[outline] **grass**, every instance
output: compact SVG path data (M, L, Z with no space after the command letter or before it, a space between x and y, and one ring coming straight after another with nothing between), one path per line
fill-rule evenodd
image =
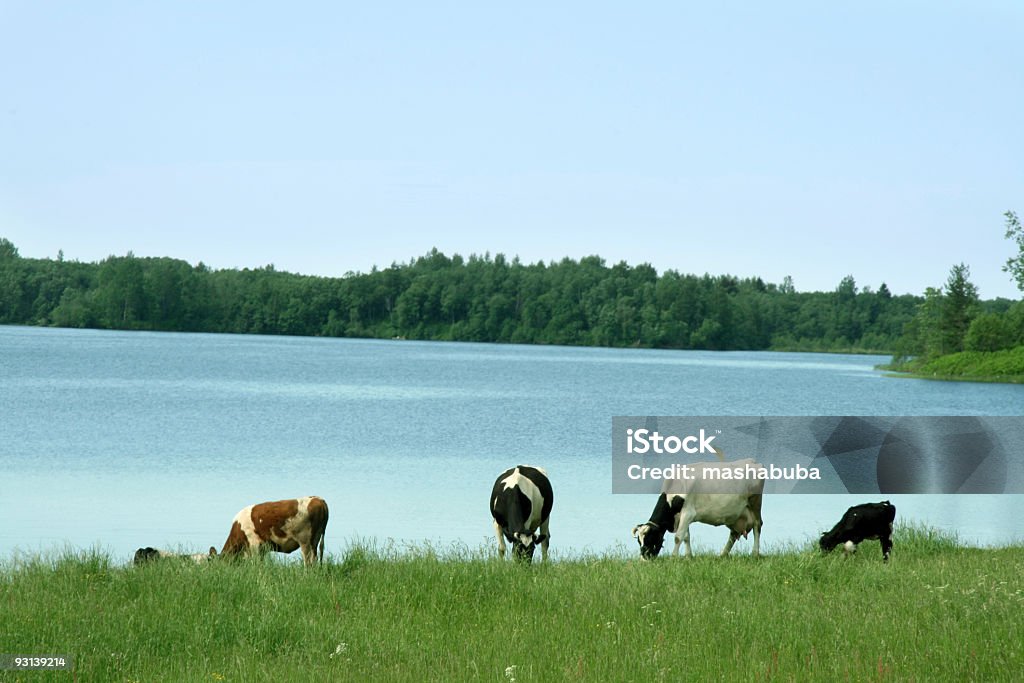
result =
M855 556L821 555L809 546L755 559L744 555L644 562L621 556L578 557L532 567L495 559L489 549L394 549L360 545L314 569L272 561L210 562L202 566L166 561L142 567L118 566L98 551L12 559L0 567L0 651L11 653L62 653L74 656L75 672L0 672L1 680L158 681L448 681L855 680L1016 680L1024 667L1024 546L984 549L963 547L953 538L918 526L898 528L892 561L883 565L877 542L866 542Z
M1012 349L990 352L974 352L966 351L942 356L927 361L915 359L902 364L880 366L881 369L899 373L915 378L962 381L1012 383L1024 383L1024 345Z

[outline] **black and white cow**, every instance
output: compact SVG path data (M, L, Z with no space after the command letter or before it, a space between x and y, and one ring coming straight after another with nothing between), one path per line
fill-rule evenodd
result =
M490 498L490 507L498 542L499 556L504 558L506 550L506 539L513 544L513 557L530 562L538 543L542 548L542 560L547 560L549 541L549 519L553 503L553 490L544 469L531 466L519 465L503 472L495 481Z
M877 503L867 503L854 506L849 508L838 523L829 531L822 534L819 544L822 551L829 552L842 543L847 553L855 552L857 544L865 540L877 538L880 542L884 561L888 561L892 547L892 533L895 516L895 507L888 500Z
M711 470L726 468L746 470L748 464L758 471L762 467L751 459L728 462L694 463L693 479L666 479L649 521L633 527L633 537L638 540L642 559L655 559L662 549L666 533L675 532L674 556L678 556L681 543L685 543L687 557L692 556L689 529L690 524L697 522L718 526L724 525L730 529L730 537L720 555L727 556L741 534L745 539L751 529L754 533L753 555L758 556L761 529L763 525L761 513L764 478L740 479L720 479L710 474Z

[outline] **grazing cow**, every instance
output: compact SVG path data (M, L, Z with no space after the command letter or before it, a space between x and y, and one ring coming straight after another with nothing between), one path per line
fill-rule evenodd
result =
M329 516L326 502L321 498L313 496L256 504L242 509L235 517L228 537L221 551L221 555L236 556L246 551L273 551L289 554L300 547L306 566L323 560L325 531ZM212 547L211 554L216 554ZM319 558L317 551L319 544Z
M692 479L666 479L649 521L633 528L633 537L638 540L642 559L652 559L657 557L663 546L665 533L675 532L674 556L678 556L681 543L685 543L687 558L692 556L689 527L694 521L717 526L724 525L730 529L730 537L720 555L727 556L741 534L745 539L751 529L754 533L753 555L758 556L761 529L763 525L761 510L764 478L721 479L710 472L721 468L742 469L745 474L748 466L758 470L763 467L751 459L728 462L694 463Z
M499 555L504 559L506 548L506 539L513 544L514 558L531 562L537 544L541 544L543 561L547 560L549 541L549 518L553 503L553 491L544 469L520 465L503 472L495 481L490 498L490 507L498 542Z
M133 562L134 565L142 565L154 561L162 559L186 559L198 564L206 561L210 559L211 555L206 553L188 554L180 554L150 547L138 548L134 555Z
M888 561L892 547L892 533L895 516L895 507L888 500L877 503L867 503L854 506L849 508L838 523L829 531L822 534L819 544L822 551L830 552L841 543L847 553L855 552L857 544L865 540L877 538L880 542L884 561Z

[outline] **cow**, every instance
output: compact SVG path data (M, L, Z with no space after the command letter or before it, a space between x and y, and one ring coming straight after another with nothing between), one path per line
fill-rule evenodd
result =
M506 539L513 544L513 557L531 563L537 544L542 546L542 560L547 561L549 542L549 519L553 503L553 491L545 470L533 466L519 465L505 471L499 475L493 486L489 505L498 542L499 557L504 558L506 550Z
M133 564L138 566L154 561L164 559L170 559L189 560L197 564L210 560L211 554L206 553L186 554L174 553L160 549L150 547L138 548L134 555Z
M867 503L850 507L844 514L839 522L829 531L822 534L819 543L821 550L826 553L830 552L838 545L843 544L845 552L850 553L854 552L861 541L879 539L884 561L888 561L893 545L891 538L895 516L895 507L888 500L877 503Z
M225 544L220 552L220 556L237 556L243 552L266 551L290 553L301 547L303 559L307 566L323 560L325 531L329 515L327 503L321 498L312 496L300 498L261 503L244 508L235 517ZM216 549L211 547L210 553L216 556Z
M675 532L674 556L678 556L681 543L685 543L687 558L692 556L689 528L692 523L699 522L716 526L726 525L730 530L730 537L720 556L727 556L741 534L745 539L751 529L754 533L753 557L759 555L760 536L763 523L761 513L764 478L745 478L723 479L719 476L723 467L741 471L745 474L752 468L762 474L762 466L751 459L729 462L708 462L692 464L691 479L666 479L649 521L633 527L632 535L639 542L641 559L655 559L663 547L665 533Z

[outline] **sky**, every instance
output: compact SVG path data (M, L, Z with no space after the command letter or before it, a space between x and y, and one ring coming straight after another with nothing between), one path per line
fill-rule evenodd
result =
M1004 211L1024 212L1024 2L520 3L13 2L0 0L0 230L25 257L96 261L111 255L168 256L216 268L275 267L280 270L331 277L406 261L436 248L448 254L502 253L529 263L591 256L689 273L731 274L779 283L789 274L799 291L832 290L848 274L862 286L915 294L944 283L952 265L965 262L983 298L1022 296L1002 266L1017 248L1004 237Z

